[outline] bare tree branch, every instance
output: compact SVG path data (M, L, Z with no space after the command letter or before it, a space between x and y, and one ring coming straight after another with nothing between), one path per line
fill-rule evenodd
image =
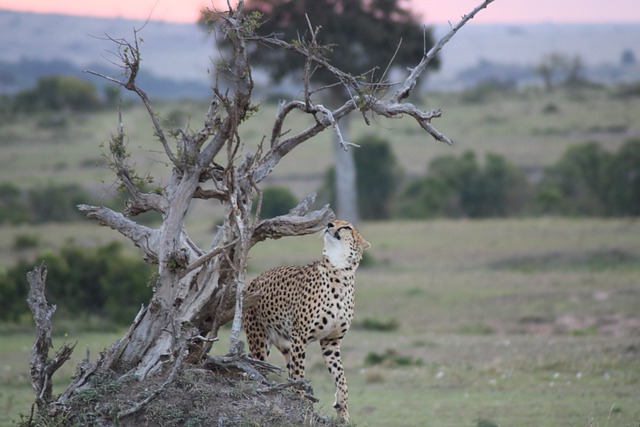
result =
M423 112L410 103L399 103L408 96L415 86L418 79L435 56L454 35L461 28L481 10L486 7L495 0L485 0L470 13L463 16L461 20L427 52L390 99L384 100L372 95L383 83L364 84L352 76L334 67L325 59L315 53L315 34L310 45L306 46L302 43L291 43L272 37L254 37L253 39L265 44L296 52L305 58L307 62L305 66L305 81L309 78L308 71L312 62L327 69L351 91L355 92L350 100L327 117L331 125L342 116L338 111L350 112L356 107L364 111L369 109L378 114L388 117L397 117L403 115L408 115L416 119L419 125L437 140L449 144L453 143L448 137L436 130L430 120L442 116L438 109L431 112ZM279 110L272 134L272 146L279 145L279 149L286 152L298 145L300 140L306 140L325 128L320 123L281 143L276 145L286 115L292 110L297 108L308 113L313 113L319 109L313 109L308 98L308 90L305 89L305 109L294 103L289 103ZM368 86L372 89L367 91Z
M167 156L176 167L181 168L180 164L170 148L163 130L152 107L146 92L136 85L136 81L141 63L141 53L139 45L138 30L134 28L134 42L131 43L123 39L115 39L107 36L118 48L118 54L128 76L128 80L124 82L118 80L90 70L84 72L100 77L117 84L132 92L136 93L144 105L153 124L156 134L163 146Z
M331 121L326 116L320 120L317 120L315 124L307 128L299 133L284 140L272 147L262 158L259 165L253 173L253 178L256 183L261 182L272 171L282 158L302 143L325 130L327 128L332 125ZM354 111L357 107L353 100L349 100L339 108L332 111L331 114L336 122L341 118Z
M36 320L38 335L32 356L32 375L40 406L61 407L80 390L91 385L91 377L106 372L115 372L121 379L135 377L141 380L164 367L168 368L166 381L145 399L115 415L120 419L141 410L173 381L184 363L204 363L221 326L233 318L229 355L221 359L222 364L228 363L259 379L259 365L244 356L239 338L243 307L260 301L261 294L244 292L250 249L259 241L319 232L335 217L328 205L314 211L310 210L316 195L307 197L285 215L264 219L252 214L255 193L261 194L259 185L274 169L282 158L301 144L330 127L334 128L344 149L350 145L342 136L338 122L356 110L376 116L392 117L409 116L438 141L452 142L432 126L432 120L441 116L441 110L424 111L403 100L408 96L426 65L459 28L493 0L486 0L458 24L426 54L392 96L388 91L392 86L385 80L393 58L377 82L373 82L377 68L372 69L370 81L344 73L323 57L328 48L318 44L318 31L307 17L311 41L287 42L273 37L265 38L252 34L259 23L254 15L242 16L243 1L234 12L229 0L229 13L213 13L223 27L231 48L227 62L218 67L212 98L200 129L196 133L186 128L178 137L178 147L174 153L146 94L136 83L141 61L136 29L133 43L114 39L127 79L122 81L91 72L134 92L146 108L165 153L174 166L167 185L158 193L144 191L132 165L128 164L123 121L119 114L118 131L110 146L115 174L133 198L124 212L131 215L151 209L162 213L162 223L157 229L143 226L127 216L104 207L78 205L79 209L89 218L118 231L140 248L146 261L158 264L153 296L142 308L125 336L102 354L94 364L82 363L72 383L55 401L51 403L51 375L69 356L72 347L65 347L49 361L47 353L51 345L50 319L55 308L30 295L30 303L44 320ZM300 54L306 62L303 79L304 99L281 104L272 127L270 141L264 149L260 140L252 153L247 150L238 128L256 107L251 104L253 82L246 44L249 40ZM223 221L208 251L202 250L188 236L185 221L194 198L217 199L222 205ZM346 87L351 97L341 105L330 108L314 100L321 92L339 86ZM290 134L283 130L286 121L296 109L314 120L303 130ZM312 90L310 79L318 68L324 68L334 75L336 83ZM224 168L214 161L224 148L226 155ZM29 281L44 282L44 274L40 269ZM217 79L227 79L224 86Z
M114 211L108 208L82 204L77 207L82 212L84 212L87 218L95 220L101 225L105 225L119 232L130 239L134 244L142 250L146 261L152 263L158 263L158 255L155 251L157 235L157 231L137 223L121 214Z
M369 106L372 111L382 116L392 118L407 115L413 117L423 129L424 129L437 140L452 145L453 141L435 129L431 123L432 118L438 118L442 116L442 111L438 109L425 112L410 103L393 103L389 101L382 101L375 99L371 99Z
M51 338L52 330L52 317L56 310L56 306L47 304L45 293L47 270L46 265L42 264L26 274L30 287L28 298L28 304L34 316L36 327L36 335L30 357L30 372L31 382L34 389L38 408L43 409L52 399L52 378L55 372L71 357L75 344L71 345L65 344L56 353L53 358L49 360L49 349L53 347Z
M308 213L308 209L315 200L316 195L313 193L303 200L287 214L269 219L260 221L255 228L251 241L251 246L261 241L268 239L278 239L282 237L312 234L322 230L335 216L329 205L325 205L322 209Z
M424 56L420 62L411 72L402 85L391 98L389 102L396 103L408 97L411 90L412 90L421 74L423 73L429 63L434 59L436 55L453 36L470 20L479 12L495 0L485 0L468 14L463 16L459 22L451 28L449 32L438 41Z
M237 240L235 240L225 245L201 256L180 272L180 277L185 277L187 274L200 267L222 252L236 244Z
M316 105L315 109L324 114L331 124L335 131L340 145L344 150L348 150L348 146L359 147L357 144L350 143L345 141L341 132L337 121L333 115L331 111L322 105Z
M296 101L284 102L284 101L279 104L279 106L274 123L270 144L272 148L277 145L282 135L282 128L285 120L289 113L295 109L302 110L300 111L306 112L307 108L306 104L300 101Z

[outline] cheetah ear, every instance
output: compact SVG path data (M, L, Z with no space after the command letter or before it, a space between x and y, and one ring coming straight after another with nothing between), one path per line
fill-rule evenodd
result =
M360 235L359 237L360 243L363 249L364 250L369 249L371 246L371 244Z

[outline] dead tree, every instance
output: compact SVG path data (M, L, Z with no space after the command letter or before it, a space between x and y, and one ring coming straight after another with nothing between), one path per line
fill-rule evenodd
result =
M69 388L53 401L46 378L36 372L33 378L39 378L39 407L49 403L49 413L62 406L97 373L109 371L118 375L142 379L169 366L168 382L184 362L203 363L222 325L233 320L229 355L240 354L239 338L243 299L257 297L243 293L249 249L260 241L317 232L334 216L329 206L310 212L314 196L307 197L285 216L260 219L260 185L284 157L305 141L330 128L341 136L337 120L357 110L367 122L375 115L393 117L410 116L436 140L451 144L450 140L434 128L432 120L442 115L440 110L424 111L405 101L429 61L462 26L493 0L486 0L454 26L429 52L425 52L406 79L396 86L384 81L371 85L334 67L322 56L323 48L315 41L318 30L309 22L311 41L287 41L272 37L258 37L253 33L260 17L243 15L243 1L234 9L214 14L231 46L229 55L218 69L232 83L224 90L216 83L200 130L171 134L162 127L147 95L136 82L141 60L137 34L133 42L114 38L126 76L125 80L103 77L135 93L146 108L157 138L172 167L170 179L164 188L148 191L130 162L123 117L119 117L118 131L110 143L111 165L119 182L131 197L122 213L106 207L83 205L78 207L87 217L124 235L140 250L145 261L158 265L153 296L141 309L125 336L105 351L95 363L81 365ZM293 51L306 59L303 99L281 103L269 135L261 141L242 141L238 129L256 107L251 98L254 85L247 50L247 43L262 43L272 48ZM210 247L199 248L187 234L184 222L193 199L215 199L223 206L224 222L212 237ZM312 92L308 82L315 67L324 67L334 75L337 83L347 87L352 97L342 105L332 111L316 102L317 90ZM299 111L314 119L309 127L293 135L284 129L292 111ZM153 210L162 216L162 224L155 229L135 221L136 215ZM36 356L49 347L46 340L33 348ZM40 370L45 357L36 357L31 369ZM346 149L352 144L339 137L341 147ZM257 213L251 214L255 194L257 198ZM38 323L48 324L51 316L46 314Z

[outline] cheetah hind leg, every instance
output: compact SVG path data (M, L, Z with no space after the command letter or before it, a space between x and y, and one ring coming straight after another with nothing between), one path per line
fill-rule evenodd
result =
M247 316L245 319L245 329L250 353L252 358L263 361L266 361L268 356L269 356L271 343L268 338L266 329L258 322Z
M299 338L295 337L291 337L291 339L279 343L275 343L279 351L283 354L290 379L296 380L304 378L305 374L305 346Z
M349 420L348 409L348 389L344 372L341 360L340 349L340 339L322 339L320 342L324 361L330 373L333 375L336 388L334 408L336 409L337 415L347 421Z

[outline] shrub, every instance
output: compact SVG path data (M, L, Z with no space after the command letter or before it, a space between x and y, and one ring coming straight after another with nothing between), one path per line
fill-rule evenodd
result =
M15 184L8 182L0 183L0 224L8 223L14 225L29 222L30 217L28 208L21 191Z
M261 218L271 218L282 215L287 214L291 209L297 205L298 200L289 189L282 187L266 187L262 193L262 204L260 214ZM254 212L257 207L257 196L253 204Z
M476 422L475 427L499 427L499 425L494 422L490 420L480 418L476 420Z
M537 211L548 214L575 215L600 215L605 213L605 207L603 203L603 196L607 190L607 172L611 159L611 155L603 150L597 142L588 142L586 143L570 147L556 164L546 169L544 178L538 186L536 197Z
M24 234L20 234L15 237L13 245L13 249L18 250L24 250L28 249L35 248L40 244L40 240L38 236L34 235Z
M409 356L402 355L392 349L388 349L383 353L369 352L365 358L364 362L365 366L385 365L390 367L395 366L413 366L411 365L419 366L423 365L423 361L420 359L415 359Z
M376 318L364 318L364 319L354 324L355 328L373 331L389 332L396 331L399 327L399 322L395 319L384 320L380 320Z
M548 103L543 107L542 112L544 114L555 114L559 112L559 107L554 103Z
M89 196L80 186L74 184L62 185L55 185L49 184L49 185L32 189L28 193L28 203L31 214L31 220L36 223L50 222L51 221L62 222L76 220L82 218L76 206L82 203L87 203Z
M399 186L402 174L389 142L379 137L369 135L354 142L362 147L354 151L354 161L356 165L356 184L358 192L358 208L362 218L376 220L391 218L394 211L393 206L394 195Z
M15 96L14 105L15 112L26 112L28 113L45 110L56 111L66 108L75 111L83 111L95 109L101 104L96 87L90 83L78 78L70 76L52 76L39 79L37 85L34 89L22 91Z
M354 161L356 169L356 181L358 210L362 219L377 220L388 219L394 216L396 209L394 209L395 196L402 180L402 171L394 155L389 141L374 135L367 135L353 142L361 147L354 150ZM335 206L335 169L331 168L326 172L323 185L319 192L320 203L329 203Z
M471 200L467 207L470 217L492 217L496 216L503 217L508 216L522 212L526 206L529 194L529 186L522 171L515 166L507 162L504 157L489 153L486 157L484 168L479 177L476 188L475 200Z
M514 215L523 211L527 201L529 186L522 172L499 155L489 153L486 157L484 168L479 165L473 152L468 150L461 157L445 156L435 158L429 165L426 175L410 183L404 192L401 202L401 215L405 217L421 218L441 216L458 217L485 217Z
M16 265L0 275L0 320L16 322L30 312L26 302L29 286L25 275L38 263L44 262L48 268L47 283L47 295L49 302L58 305L58 315L74 318L85 316L98 316L123 324L131 321L139 309L141 304L148 301L152 292L148 284L153 268L139 260L129 258L122 253L122 246L118 243L111 243L98 248L87 248L68 243L56 254L50 251L44 252L31 261L20 260Z
M611 159L606 171L607 175L606 188L601 195L605 206L607 207L607 214L612 215L629 215L636 216L640 215L640 139L634 139L626 142L620 149Z

